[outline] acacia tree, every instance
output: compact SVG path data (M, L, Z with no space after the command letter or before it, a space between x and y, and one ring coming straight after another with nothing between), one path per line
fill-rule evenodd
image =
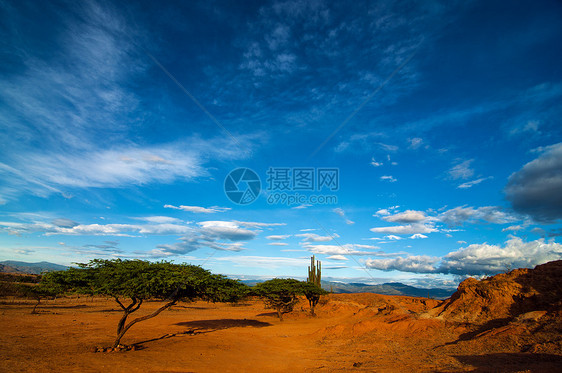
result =
M309 302L310 307L312 316L316 316L315 312L315 308L319 301L322 296L328 293L320 287L314 283L310 282L301 282L301 290Z
M32 310L30 314L38 314L37 309L42 299L55 297L63 292L62 288L53 284L47 285L46 283L37 285L33 284L19 284L19 289L24 296L33 298L37 301Z
M267 308L272 308L276 310L278 318L283 322L283 313L291 312L298 301L297 295L303 294L302 289L302 282L294 279L279 279L277 278L256 284L253 288L253 293L261 298L264 302Z
M156 262L151 262L139 260L109 260L95 259L87 263L80 263L77 268L73 268L63 271L50 272L43 276L42 283L46 285L55 284L62 286L67 290L92 295L104 295L113 297L123 311L122 315L117 325L117 336L112 347L118 347L123 336L136 323L147 320L156 316L181 300L193 300L197 298L207 299L213 301L236 301L245 295L247 287L237 281L228 279L221 275L215 275L198 266L183 264L174 264L166 261ZM150 314L127 321L130 315L138 310L144 301L150 299L161 299L166 303Z

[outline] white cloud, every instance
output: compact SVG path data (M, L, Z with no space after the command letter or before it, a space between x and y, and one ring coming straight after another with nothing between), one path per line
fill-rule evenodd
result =
M396 152L399 148L398 146L387 144L379 142L378 145L382 150L389 152Z
M305 209L309 207L313 207L312 206L311 204L301 204L303 205L299 205L291 208L292 209Z
M178 207L171 205L167 204L163 206L166 208L177 209L189 212L198 213L209 213L224 212L230 210L232 208L214 206L206 208L205 207L193 206L189 206L181 205Z
M231 241L235 241L250 240L254 238L258 234L254 231L249 230L243 228L235 222L227 221L204 221L196 223L201 226L201 230L206 234L221 239L227 239Z
M414 239L421 239L428 238L428 236L421 234L418 233L413 235L409 238Z
M179 219L171 217L165 216L149 216L147 217L137 217L134 219L140 220L149 221L148 222L160 224L169 223L179 223L183 222Z
M562 259L562 245L557 243L553 240L546 242L542 239L525 243L521 238L511 236L504 246L484 244L473 244L450 253L441 258L428 256L413 256L379 259L368 259L365 265L369 268L383 270L395 270L418 273L438 273L462 275L491 275L506 271L507 269L522 268L530 268L550 261Z
M509 132L511 136L523 134L535 133L540 132L539 129L540 121L536 120L531 120L521 125L519 125L512 128Z
M376 215L380 216L384 216L389 215L391 214L388 209L381 209L379 210L375 213L375 217Z
M434 265L439 261L439 257L433 257L423 255L425 256L414 256L380 259L369 259L365 261L366 268L389 271L390 270L395 270L407 272L426 273L431 273L435 271Z
M339 208L333 208L335 209L331 210L340 216L344 218L347 225L351 225L355 223L349 219L347 219L345 213L343 209Z
M334 237L339 237L339 235L335 234L332 235L334 236L321 236L317 234L311 233L305 233L301 234L297 234L294 236L299 237L303 237L303 241L314 242L325 242L333 240Z
M439 231L434 227L430 225L424 224L407 224L407 225L380 227L371 228L370 231L377 233L400 234L408 234L425 233L430 233Z
M268 245L273 246L287 246L290 244L283 242L270 242L272 243L268 243Z
M486 177L477 179L467 182L463 183L456 187L459 189L467 189L482 182L493 178L491 175L490 177Z
M511 237L503 247L497 245L481 244L473 244L446 255L437 271L444 273L482 275L487 275L502 272L509 268L528 268L554 260L558 260L562 259L562 245L557 243L553 240L546 242L542 239L525 243L521 238L515 237Z
M359 245L355 244L335 245L313 244L304 244L303 247L311 252L315 254L334 255L370 255L377 254L372 251L368 251L356 250L359 249L368 249L372 250L379 249L378 247L369 245Z
M504 211L499 207L491 206L487 206L476 208L462 206L447 210L439 214L436 219L450 226L459 226L467 222L472 222L480 220L494 224L504 224L513 222L518 220L518 218Z
M270 240L283 240L290 237L292 235L272 235L265 237Z
M470 166L473 161L473 159L469 160L467 160L460 163L452 167L448 172L451 178L455 180L462 179L467 179L473 176L474 175L474 171Z
M423 140L420 138L411 138L407 140L410 143L409 148L414 149L414 150L419 148L423 143Z
M426 215L423 211L407 210L406 211L389 216L382 217L382 219L389 222L408 223L414 223L426 220Z
M392 176L388 175L384 175L380 177L380 180L385 181L391 182L395 182L398 180Z
M384 239L391 240L400 240L403 238L395 235L388 235L384 237Z
M234 221L234 223L250 228L265 228L279 226L283 226L287 224L285 223L274 223L254 222L238 221Z
M328 259L341 261L345 261L349 260L343 255L332 255L326 258Z
M377 162L374 158L374 156L371 160L370 164L375 167L379 167L383 165L383 163L381 162Z
M344 217L345 217L345 213L343 209L339 208L334 208L332 211L339 215L339 216Z

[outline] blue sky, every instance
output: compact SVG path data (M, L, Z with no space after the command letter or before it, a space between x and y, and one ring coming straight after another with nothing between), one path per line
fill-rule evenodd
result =
M0 259L56 262L64 265L96 258L138 258L199 264L215 272L239 276L304 276L312 253L323 262L324 277L372 282L400 281L421 286L452 286L466 275L488 275L519 267L529 267L562 257L562 105L562 5L555 1L400 2L392 1L347 3L316 1L212 2L37 2L1 1L0 106ZM225 178L238 167L253 170L260 180L260 192L252 203L234 203L225 192ZM315 176L314 190L298 189L292 178L302 174L300 168ZM337 169L337 186L318 188L321 169ZM284 190L276 188L270 172L286 172L290 182ZM250 184L243 180L233 186L244 193ZM299 195L298 203L272 203Z

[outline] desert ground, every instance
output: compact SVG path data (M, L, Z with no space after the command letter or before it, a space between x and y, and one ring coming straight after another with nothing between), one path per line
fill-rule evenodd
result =
M553 372L562 370L562 352L557 345L543 345L522 329L529 328L528 321L492 327L481 333L482 328L468 323L451 322L430 316L427 312L443 302L431 299L364 294L333 294L326 296L317 309L317 317L310 316L308 305L304 299L281 321L256 298L235 305L200 302L178 304L154 318L135 325L123 339L122 343L135 346L134 350L123 352L95 352L97 347L109 346L114 339L116 324L122 312L113 300L105 298L78 297L43 301L36 314L31 314L34 301L4 298L0 305L2 332L0 336L0 370L8 372L72 371L89 372L121 372L125 371L154 372L332 372L358 371L379 372L456 372L460 371L483 372L491 371L514 372ZM146 314L159 306L160 302L149 302L137 312Z

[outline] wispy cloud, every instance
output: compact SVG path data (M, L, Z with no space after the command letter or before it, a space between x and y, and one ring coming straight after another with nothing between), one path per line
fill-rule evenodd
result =
M385 181L391 182L392 183L397 181L398 180L394 177L390 175L385 175L380 177L380 180Z
M481 182L494 178L491 176L487 177L485 177L476 179L468 182L463 183L456 187L459 189L466 189L470 188L475 185L480 184Z
M232 208L214 206L208 207L207 208L198 206L187 206L183 205L177 206L166 204L163 208L168 208L181 210L189 212L198 213L211 213L224 212L230 210Z

